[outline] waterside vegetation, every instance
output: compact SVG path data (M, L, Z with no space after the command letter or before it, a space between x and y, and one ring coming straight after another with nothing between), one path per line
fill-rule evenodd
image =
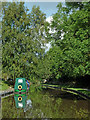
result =
M79 88L84 92L82 89L89 89L90 85L89 84L88 78L90 75L90 63L89 59L90 55L89 50L89 33L88 31L90 23L88 19L89 16L88 11L89 13L90 4L87 3L89 2L77 2L73 3L69 2L70 3L66 2L64 6L63 6L62 2L57 5L57 9L58 9L56 13L52 15L53 19L50 24L46 20L46 16L40 9L40 7L33 6L31 12L27 12L30 11L24 6L24 2L13 2L11 3L7 2L3 2L2 5L2 15L3 13L2 22L2 57L2 79L7 80L8 84L11 79L14 83L16 77L23 77L31 81L32 85L34 85L36 90L41 88L42 82L43 84L46 79L46 83L49 84L61 85L62 87L69 88L67 87L72 88L73 87L74 89ZM48 50L50 51L45 52L46 44L50 42L52 47ZM49 32L50 29L55 31L54 33ZM5 89L7 88L9 87L5 87ZM3 81L2 84L4 84Z

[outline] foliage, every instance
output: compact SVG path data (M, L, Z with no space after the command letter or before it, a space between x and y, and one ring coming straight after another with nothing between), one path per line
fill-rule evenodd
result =
M65 3L64 7L60 2L57 6L58 10L57 11L53 16L53 20L50 25L46 20L46 16L40 9L40 7L33 6L32 10L28 14L28 9L24 7L24 3L22 2L13 2L11 3L2 3L3 16L2 19L2 47L3 45L2 53L3 51L2 58L2 64L3 62L2 69L3 75L7 75L14 80L17 77L24 77L27 79L29 79L38 86L39 86L41 82L45 79L49 81L50 80L54 82L57 82L61 80L61 78L76 78L80 76L90 75L90 68L89 70L90 64L89 59L90 55L89 50L89 31L88 31L90 23L88 20L89 14L88 15L90 5L87 1L86 3L81 2L81 3L77 2L71 3L73 2ZM46 43L50 42L51 40L51 45L52 47L49 51L45 53L45 47ZM55 31L54 33L49 33L49 30L51 26L51 29Z
M3 49L3 53L2 57L3 57L2 61L3 65L3 73L7 73L9 77L14 79L13 80L17 77L25 77L26 79L30 79L31 76L31 80L34 76L34 79L38 78L37 74L36 73L37 69L37 65L39 61L39 59L42 59L42 56L44 52L44 47L42 48L47 40L45 38L48 31L47 26L48 23L45 20L45 14L44 14L41 12L39 7L37 7L33 6L31 13L27 14L28 9L25 8L23 2L17 3L13 2L13 3L3 5L3 12L2 27L2 31Z
M89 59L90 56L89 51L89 34L88 30L89 28L88 24L89 24L88 18L89 16L88 12L89 8L89 4L87 3L81 3L81 8L78 4L80 3L66 3L66 5L64 8L63 6L60 2L57 6L58 10L56 14L53 15L53 19L51 27L55 30L55 33L53 34L52 35L53 42L52 47L48 53L47 59L49 60L50 57L50 61L52 72L54 75L53 79L54 78L58 79L64 76L77 78L75 77L81 76L90 75L89 68L90 64Z
M2 81L1 83L0 81L1 88L0 86L0 91L9 89L10 86L6 83L4 82L6 81Z

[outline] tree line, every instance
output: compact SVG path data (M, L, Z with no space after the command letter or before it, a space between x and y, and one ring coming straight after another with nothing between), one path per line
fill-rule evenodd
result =
M26 79L30 79L31 81L36 83L40 82L40 83L45 79L49 81L60 82L62 78L75 78L82 76L90 75L90 63L89 59L90 55L89 50L89 27L90 23L88 19L89 17L89 12L90 4L87 3L89 2L66 2L64 6L60 2L57 6L58 9L56 13L51 16L53 16L53 20L49 24L46 20L46 16L40 9L40 7L33 6L31 12L27 12L30 11L24 6L24 2L20 2L4 3L6 2L2 3L2 75L4 79L7 76L11 79L15 80L16 77L25 77ZM45 52L46 44L47 43L51 42L51 47L49 51ZM54 32L49 32L50 29L56 31Z

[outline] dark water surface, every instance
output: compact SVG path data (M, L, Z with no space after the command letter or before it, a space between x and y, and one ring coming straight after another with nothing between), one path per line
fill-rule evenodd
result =
M85 119L89 117L89 101L82 98L78 96L68 93L57 90L53 90L47 89L48 90L44 90L41 92L37 92L29 93L29 95L27 97L26 107L24 108L16 108L16 105L14 101L14 96L6 97L7 98L2 98L2 118L77 118L77 119L81 118L85 118Z

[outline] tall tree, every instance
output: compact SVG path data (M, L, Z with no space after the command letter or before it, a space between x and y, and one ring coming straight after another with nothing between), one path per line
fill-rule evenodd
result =
M58 48L55 56L60 60L58 61L57 59L57 63L55 63L54 67L55 69L53 70L57 73L56 78L60 78L63 76L72 77L76 77L81 76L90 75L89 68L90 64L89 59L90 55L88 50L89 48L89 31L88 33L89 25L88 27L89 23L88 19L89 15L89 13L88 15L90 5L87 3L80 3L80 5L79 7L79 3L66 3L66 5L64 8L63 5L60 3L57 5L58 9L57 13L53 15L53 19L51 27L55 30L55 33L52 35L54 40L55 41L53 45L54 47L57 46L59 47L59 50ZM55 67L58 63L58 71ZM52 59L55 61L56 61L56 59L54 60L54 56L53 54ZM55 51L54 48L53 50ZM61 68L61 73L60 71ZM51 55L50 53L49 55Z
M14 3L7 4L3 6L3 13L4 13L2 21L2 30L3 48L3 73L7 73L11 78L15 75L15 77L24 77L28 78L33 77L38 77L37 73L36 75L37 66L39 59L41 59L43 55L44 51L43 45L44 47L45 42L47 42L46 37L46 35L48 32L47 26L48 24L45 19L46 19L45 14L44 14L41 12L39 7L36 8L35 5L32 9L31 13L27 14L28 9L25 8L23 2L18 3L12 2Z

